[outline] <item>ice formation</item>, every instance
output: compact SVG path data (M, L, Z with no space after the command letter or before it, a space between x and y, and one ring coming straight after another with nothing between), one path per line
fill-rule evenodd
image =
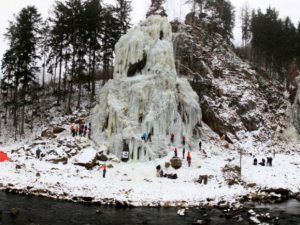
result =
M170 134L174 132L175 138L174 146L179 146L184 135L188 143L198 136L198 131L197 126L201 121L201 111L197 94L193 91L189 83L186 79L177 77L174 60L171 26L165 17L153 15L132 29L118 41L115 47L115 56L114 78L108 81L100 92L100 104L94 108L92 121L94 126L92 139L99 145L105 145L109 152L121 158L123 151L129 151L130 160L138 161L147 161L167 155L168 151L175 150L170 147ZM152 142L144 142L141 138L143 133L149 134L151 131L152 135ZM143 112L143 122L139 124L139 114ZM128 108L127 113L123 108Z

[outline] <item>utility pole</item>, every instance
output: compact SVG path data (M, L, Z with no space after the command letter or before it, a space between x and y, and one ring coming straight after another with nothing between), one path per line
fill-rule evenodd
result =
M242 148L240 148L240 177L241 179L242 167Z

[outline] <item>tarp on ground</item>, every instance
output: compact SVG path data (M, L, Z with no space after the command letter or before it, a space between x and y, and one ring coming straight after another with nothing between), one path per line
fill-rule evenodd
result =
M7 154L2 151L0 151L0 162L3 162L9 160L9 157L8 159Z

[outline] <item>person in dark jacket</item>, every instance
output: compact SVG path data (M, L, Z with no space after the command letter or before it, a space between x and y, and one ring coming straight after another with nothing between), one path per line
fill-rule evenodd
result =
M39 159L40 157L41 152L42 152L40 148L39 147L36 151L36 158Z
M150 132L149 132L147 140L147 141L151 140L149 141L152 142L151 135L152 137L152 133Z
M199 151L201 151L202 143L200 139L199 146Z
M186 140L184 135L182 138L183 147L184 145L185 147L185 142Z
M185 156L185 146L183 149L183 160Z

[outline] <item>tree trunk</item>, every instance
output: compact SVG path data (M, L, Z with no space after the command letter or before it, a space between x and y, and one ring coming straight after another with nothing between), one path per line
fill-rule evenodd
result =
M45 74L46 60L46 55L44 55L44 59L43 68L43 73L42 84L42 88L44 88L45 78Z
M75 46L76 46L77 37L75 32L74 37L74 41L73 46L75 47L73 51L72 62L71 80L70 85L69 96L67 109L66 113L69 114L73 113L72 112L71 108L72 92L74 78L75 62L76 50L77 50Z
M62 48L60 54L60 58L59 73L59 78L58 93L57 104L59 107L61 95L61 81L62 65L62 59L63 61L62 56Z
M25 133L24 125L25 121L25 98L24 101L22 109L22 117L21 126L20 135L26 134Z

